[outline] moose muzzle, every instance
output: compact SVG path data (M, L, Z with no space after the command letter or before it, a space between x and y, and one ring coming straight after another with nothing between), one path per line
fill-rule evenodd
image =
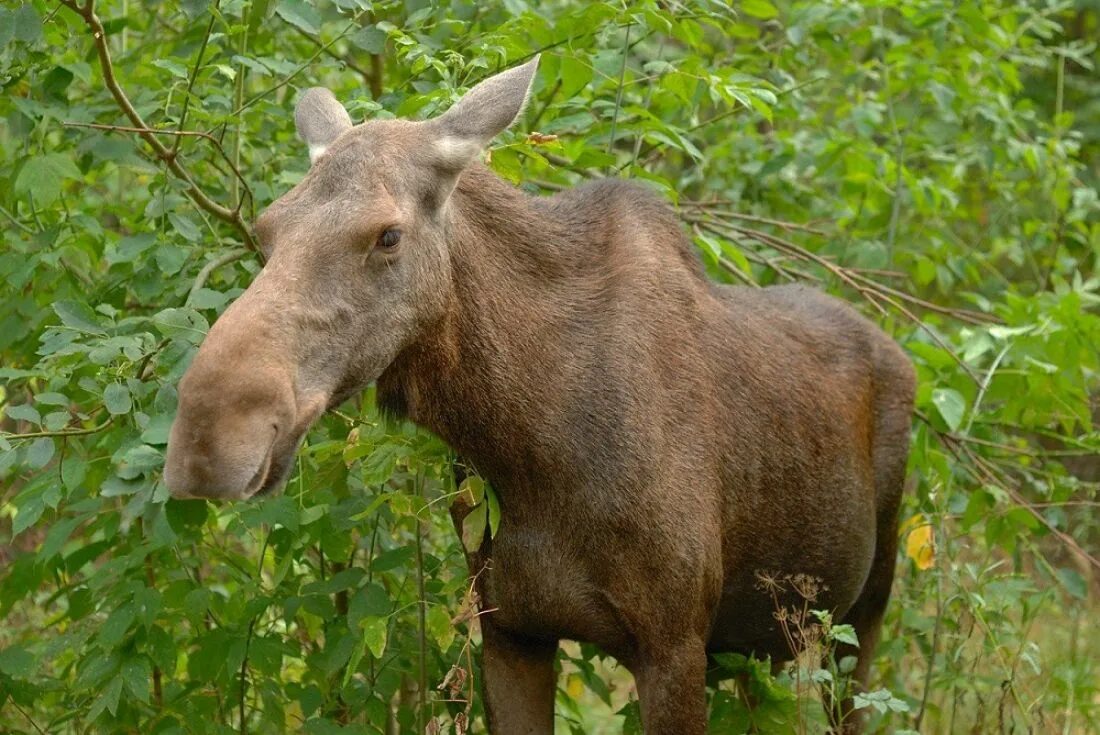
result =
M164 478L171 495L176 498L245 499L272 491L282 485L289 473L298 447L306 431L325 409L329 397L321 392L299 390L296 363L277 337L279 330L262 318L250 318L247 298L242 297L214 324L180 384L178 412L170 432Z

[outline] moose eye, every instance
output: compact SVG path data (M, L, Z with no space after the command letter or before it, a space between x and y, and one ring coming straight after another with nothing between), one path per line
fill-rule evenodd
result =
M400 240L401 236L400 230L394 229L386 229L379 237L377 241L377 247L383 250L391 251L396 248Z

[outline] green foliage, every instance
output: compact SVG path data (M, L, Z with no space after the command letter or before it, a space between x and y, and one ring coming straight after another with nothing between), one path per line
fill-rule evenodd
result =
M0 730L7 732L418 732L479 727L474 610L462 554L498 527L500 501L479 477L455 487L448 448L411 426L386 425L368 394L323 419L311 433L286 494L256 503L220 506L169 500L160 476L178 381L210 324L260 270L249 226L257 212L300 179L309 164L291 115L297 89L325 83L360 117L436 115L475 81L542 51L542 63L524 119L492 147L492 168L535 194L601 174L647 179L676 203L714 278L758 285L805 279L845 296L893 333L915 360L920 378L908 495L895 593L879 648L875 685L855 700L881 728L929 731L1088 730L1100 727L1096 615L1100 433L1092 423L1099 388L1100 88L1095 72L1100 16L1090 2L879 0L631 2L238 0L80 5L32 0L0 7L0 215L5 220L0 258L0 419ZM764 662L728 654L717 662L743 684L711 689L713 731L821 731L826 721L796 680L800 669L815 687L839 685L851 667L845 660L773 674ZM563 653L558 726L568 732L640 731L629 678L589 646L573 646ZM473 506L460 535L443 511L455 496ZM826 644L849 643L845 626L829 622Z

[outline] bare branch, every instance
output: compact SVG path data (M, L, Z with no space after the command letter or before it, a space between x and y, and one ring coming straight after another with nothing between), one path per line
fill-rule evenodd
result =
M209 277L214 271L223 266L241 259L248 253L244 250L231 250L206 264L198 273L188 294L185 304L190 304L193 300L197 292L202 288Z
M257 245L248 225L243 220L239 210L230 209L212 200L201 188L181 162L176 152L163 144L157 137L158 133L149 127L134 107L117 80L104 26L95 12L94 0L89 0L83 5L79 5L73 0L61 0L62 4L76 12L85 22L92 34L105 84L120 110L133 124L134 130L152 149L157 157L179 178L187 184L187 194L197 206L235 228L250 249L257 251Z
M171 130L155 129L93 123L83 123L67 121L62 123L64 127L87 128L112 132L122 132L138 134L144 136L144 134L176 136L178 140L184 137L199 137L210 142L226 162L236 179L241 183L250 201L254 201L251 189L246 179L230 158L221 143L213 136L208 133L200 131Z
M696 209L705 209L713 213L717 213L730 218L774 226L787 231L801 231L823 236L829 235L826 231L803 224L773 219L765 217L738 212L730 208L732 203L723 200L705 201L681 200L679 206Z

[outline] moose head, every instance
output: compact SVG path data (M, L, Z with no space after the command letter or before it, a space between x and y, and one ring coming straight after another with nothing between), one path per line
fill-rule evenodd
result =
M303 94L294 113L298 134L308 146L311 168L299 184L269 206L254 226L267 263L256 279L214 324L179 386L179 410L170 434L165 479L172 496L242 500L277 489L285 482L304 434L327 408L338 404L377 379L401 351L443 318L453 293L449 237L448 201L461 172L479 157L489 141L508 127L523 108L538 64L538 58L479 83L446 113L429 121L379 120L353 125L347 112L328 89L312 88Z

